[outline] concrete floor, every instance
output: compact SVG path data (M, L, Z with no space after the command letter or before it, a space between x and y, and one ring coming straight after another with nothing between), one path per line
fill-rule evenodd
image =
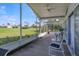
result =
M48 34L50 35L46 35L42 38L41 39L37 39L37 40L32 42L32 43L26 45L20 49L17 49L19 50L12 52L14 53L8 54L11 56L49 56L49 47L52 40L53 39L55 39L55 35L54 32L52 33ZM66 48L66 44L62 46L64 46L64 51L67 57L69 55L70 57L70 54L67 47ZM67 52L67 53L66 54L66 52Z
M20 50L13 52L15 53L9 54L12 56L48 56L49 54L49 47L51 40L53 37L53 33L49 33L51 34L45 36L41 39L39 39L27 45L21 49L18 49Z

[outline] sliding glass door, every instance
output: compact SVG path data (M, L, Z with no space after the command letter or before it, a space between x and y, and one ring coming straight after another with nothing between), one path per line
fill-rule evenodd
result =
M75 11L75 17L74 15L75 19L75 54L78 55L79 55L79 5Z

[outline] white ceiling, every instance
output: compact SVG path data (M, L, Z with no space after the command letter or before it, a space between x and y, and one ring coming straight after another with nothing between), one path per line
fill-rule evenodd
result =
M35 13L39 16L41 17L39 18L45 18L49 17L47 18L54 17L60 17L61 15L61 17L66 15L67 7L68 9L68 4L66 3L49 3L51 4L43 3L31 3L29 4Z

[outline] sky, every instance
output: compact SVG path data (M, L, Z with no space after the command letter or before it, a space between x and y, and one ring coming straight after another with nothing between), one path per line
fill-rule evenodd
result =
M3 4L4 3L0 4L0 25L7 25L5 24L10 23L12 25L16 24L17 26L20 22L20 4L19 3L13 4L15 3L5 3ZM27 24L31 25L35 23L36 19L36 15L35 14L32 10L28 5L29 4L22 4L22 23L23 25L27 23Z

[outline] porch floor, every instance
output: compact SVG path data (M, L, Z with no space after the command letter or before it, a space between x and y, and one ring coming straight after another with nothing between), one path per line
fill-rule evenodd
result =
M29 44L28 44L20 49L19 49L15 51L13 53L9 54L10 56L49 56L49 46L50 46L51 40L52 38L56 38L54 37L54 33L50 33L49 35L46 35L42 38L32 42ZM68 49L66 49L67 47L65 47L65 52L66 52L66 50L68 50ZM68 53L69 55L71 55ZM69 51L68 51L69 52Z

